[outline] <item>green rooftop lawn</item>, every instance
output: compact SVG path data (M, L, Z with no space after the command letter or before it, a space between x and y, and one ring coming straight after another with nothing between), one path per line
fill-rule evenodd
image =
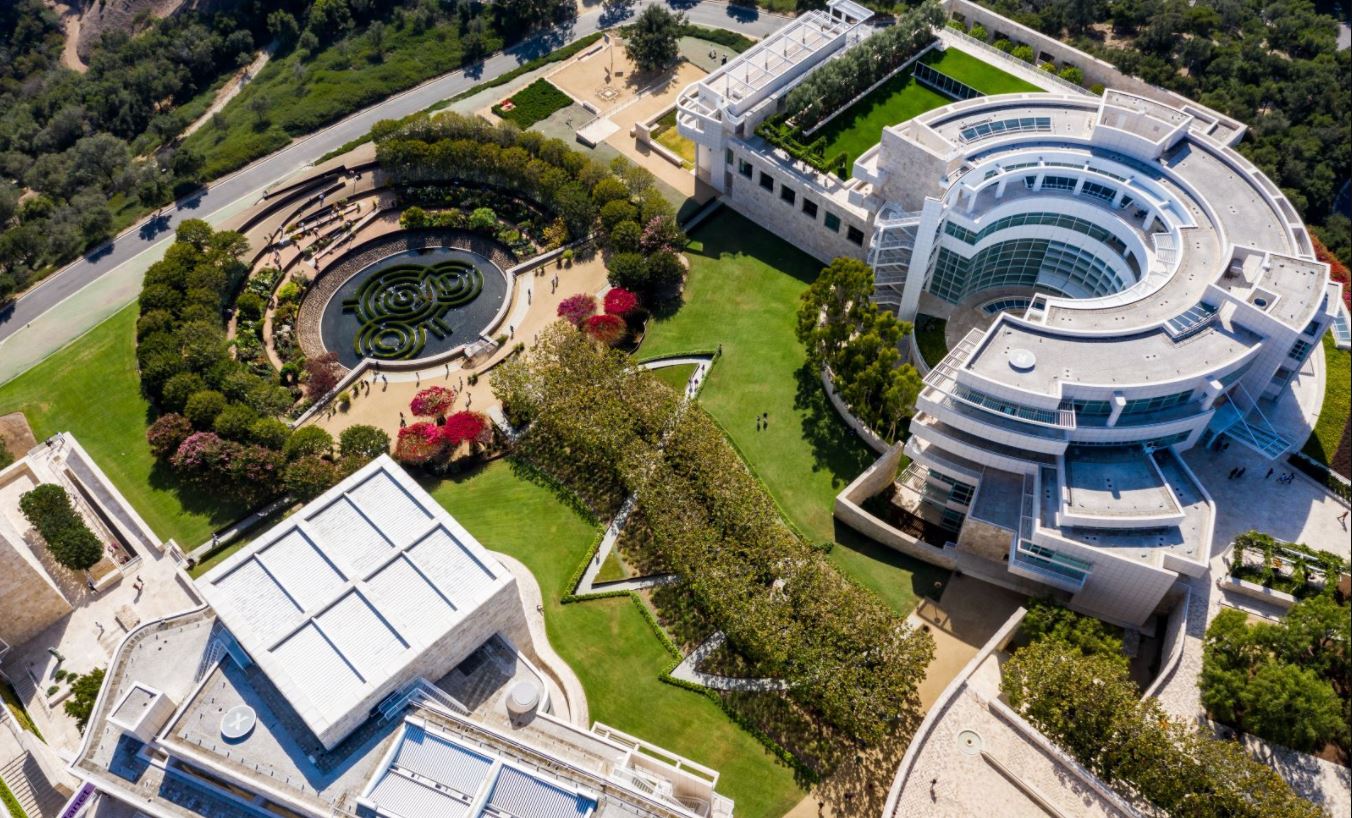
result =
M692 265L685 293L685 304L672 317L651 321L639 357L650 358L722 347L724 353L711 369L699 399L722 427L796 527L813 542L836 542L829 558L846 574L877 593L898 612L909 613L922 593L931 593L947 573L876 544L837 524L832 514L835 496L878 457L839 418L826 396L817 373L807 367L805 353L794 333L800 295L819 273L823 264L726 208L696 229L688 254ZM755 418L768 411L769 427L758 432Z
M1347 350L1336 349L1331 333L1325 335L1322 342L1325 356L1326 389L1316 426L1304 445L1303 452L1320 463L1330 466L1346 477L1350 472L1348 458L1349 414L1352 408L1352 357Z
M738 818L779 818L805 796L795 782L792 771L768 753L758 741L732 723L722 710L705 696L660 682L658 677L673 661L630 598L619 597L562 605L559 600L564 586L596 537L598 530L557 498L552 491L523 477L507 461L497 461L469 476L427 485L434 497L486 546L521 560L541 584L548 635L554 648L578 675L586 691L592 721L600 721L720 771L719 792L735 800Z
M823 135L827 138L826 156L831 157L843 151L848 156L847 168L853 167L854 160L880 141L883 128L906 121L927 111L949 104L954 101L919 84L908 70L895 76L839 115L807 141ZM951 48L943 51L931 50L920 59L937 70L986 94L995 94L1037 91L1041 89L964 52Z
M133 303L28 371L0 387L0 415L21 410L39 440L60 432L71 432L151 528L159 537L175 540L187 551L205 541L213 530L241 516L246 510L223 502L216 496L203 494L181 485L169 469L155 463L144 436L152 411L139 389L134 332L139 308Z

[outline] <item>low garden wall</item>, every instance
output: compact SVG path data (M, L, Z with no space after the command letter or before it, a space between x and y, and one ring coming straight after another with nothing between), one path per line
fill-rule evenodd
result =
M952 549L937 548L888 524L864 509L861 503L880 492L895 480L903 455L903 444L897 442L836 497L834 508L835 518L859 533L894 550L946 569L953 570L957 565L956 555Z

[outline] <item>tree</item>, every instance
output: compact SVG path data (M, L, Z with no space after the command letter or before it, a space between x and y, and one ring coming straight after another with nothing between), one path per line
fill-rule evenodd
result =
M249 406L237 403L231 403L224 407L216 416L212 425L213 430L223 438L243 442L250 442L253 424L259 419L258 414Z
M608 314L624 316L638 307L638 296L633 292L624 288L614 287L607 292L604 299L604 311Z
M611 285L633 291L644 291L648 289L649 281L647 259L641 254L637 252L619 252L611 255L607 260L608 280Z
M257 444L276 451L281 451L284 447L291 434L291 427L276 417L263 417L254 422L250 428L250 439Z
M595 298L588 294L580 293L568 297L561 301L557 308L557 315L576 327L580 327L585 321L596 313L597 307Z
M415 416L424 417L443 417L451 407L456 398L456 392L452 389L434 385L423 389L415 394L410 403L410 410Z
M1258 735L1300 751L1318 751L1327 743L1344 736L1347 728L1343 721L1342 704L1332 688L1312 670L1283 662L1268 662L1259 666L1240 691L1244 728Z
M375 426L359 424L344 429L339 436L339 448L341 456L346 459L351 458L364 462L374 459L389 452L390 439L387 433Z
M330 392L337 386L342 368L338 361L336 353L329 352L306 360L304 367L305 376L304 381L307 393L311 399L317 400Z
M493 432L491 421L481 413L465 410L453 414L447 418L442 430L442 435L449 446L454 448L466 443L470 444L472 449L478 449L491 443Z
M217 390L205 389L197 392L190 396L185 405L184 414L197 429L208 429L212 427L217 416L225 409L227 401L224 395Z
M341 471L336 464L319 456L307 455L297 459L287 465L283 474L283 481L287 493L299 502L307 502L317 497L341 480Z
M65 713L75 719L77 728L83 734L90 719L105 677L105 669L96 668L88 673L78 676L71 684L71 694L62 707Z
M302 457L328 455L332 451L334 442L331 434L322 428L315 426L304 426L299 429L295 430L285 444L282 451L288 461L292 461Z
M646 6L632 24L624 28L626 55L640 71L653 71L667 67L674 62L678 54L678 41L684 30L686 22L684 14L674 14L661 5Z
M393 456L395 460L406 465L425 465L439 458L445 453L446 442L437 425L428 421L408 425L399 431Z
M21 495L19 505L24 516L42 537L53 558L64 567L79 571L87 570L100 560L103 552L102 545L73 505L65 489L58 484L44 483Z
M602 344L609 346L613 346L620 342L628 333L627 325L619 315L607 313L590 317L583 324L582 328L587 335Z
M269 32L283 48L287 48L294 44L299 33L299 26L294 15L284 10L277 10L269 14L267 18L267 27Z

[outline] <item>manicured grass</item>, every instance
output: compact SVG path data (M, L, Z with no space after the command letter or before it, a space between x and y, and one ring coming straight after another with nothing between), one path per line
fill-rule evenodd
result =
M0 414L22 410L39 441L59 432L71 432L159 537L175 539L186 551L201 543L214 529L240 516L244 510L222 502L219 498L182 487L170 471L155 462L144 439L151 412L150 406L140 393L133 338L138 306L133 303L27 372L0 387Z
M574 102L571 97L543 78L538 79L513 94L510 99L513 107L508 111L503 103L492 106L493 113L504 119L515 123L523 129L527 128L557 111L567 107Z
M948 352L948 347L945 334L946 326L946 320L919 313L914 324L915 339L921 355L927 364L932 367L938 364Z
M3 781L0 781L0 803L3 803L9 815L13 818L28 818L26 813Z
M847 169L862 154L880 141L882 129L908 120L927 111L949 104L952 100L919 84L908 70L895 76L835 118L810 139L825 136L827 141L825 156L832 157L843 151L847 156ZM920 59L936 69L986 94L994 94L1042 90L953 47L944 51L930 51Z
M600 568L596 577L596 582L608 582L626 579L628 575L620 558L618 548L612 548Z
M653 138L661 145L674 153L690 166L694 165L696 159L694 143L681 135L676 127L674 108L661 118L653 132Z
M591 717L721 771L719 791L736 801L739 818L778 818L804 797L790 770L771 756L754 738L733 724L718 706L704 696L663 683L657 677L672 661L632 601L625 597L561 605L559 599L563 587L597 535L597 529L559 500L551 490L529 481L500 460L469 476L427 485L433 496L488 548L507 553L527 565L543 588L546 626L552 645L577 673L587 693Z
M836 523L832 514L835 495L877 458L840 419L827 398L817 373L807 366L804 350L794 335L799 296L822 269L821 263L726 208L697 228L688 254L692 265L682 308L671 317L651 322L640 355L643 359L722 346L724 354L712 367L700 398L771 492L790 520L813 542L837 542L830 558L842 571L874 591L898 612L908 612L945 572L887 549ZM768 411L769 427L758 432L755 418Z
M4 679L0 679L0 699L21 726L26 730L32 733L40 739L43 738L40 732L32 721L23 703L10 683Z
M442 23L419 30L413 26L384 25L382 46L378 54L367 29L331 43L315 54L304 56L302 48L273 59L220 113L225 128L209 123L184 141L186 145L201 151L206 159L202 178L215 178L287 145L293 137L303 135L430 78L462 67L463 51L455 24ZM489 28L484 42L489 51L500 49L503 40Z
M689 382L689 378L693 375L696 365L692 364L682 364L684 365L670 366L652 370L652 374L658 379L678 391L683 393Z
M1347 350L1336 349L1331 334L1326 334L1322 342L1325 359L1326 382L1324 398L1316 426L1303 448L1305 454L1319 462L1329 466L1344 476L1349 476L1352 471L1349 467L1349 448L1352 444L1349 438L1349 421L1352 399L1352 357Z

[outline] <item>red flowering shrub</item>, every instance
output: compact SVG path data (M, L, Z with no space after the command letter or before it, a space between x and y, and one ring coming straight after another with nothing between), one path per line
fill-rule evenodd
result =
M638 298L636 294L629 290L620 287L616 287L609 290L604 299L604 310L606 314L617 315L624 315L634 310L638 304Z
M455 399L456 395L454 390L439 386L431 386L420 391L415 395L410 404L410 410L414 415L424 417L438 417L443 415L449 410Z
M147 430L147 441L154 456L158 459L168 458L176 453L181 443L193 433L191 422L181 415L174 413L168 413L157 418Z
M1352 281L1350 277L1349 268L1338 258L1332 254L1317 236L1312 233L1310 235L1315 251L1317 260L1330 265L1330 275L1333 281L1342 283L1342 296L1345 304L1352 310Z
M643 253L648 254L664 251L678 252L685 247L685 237L673 218L669 216L654 216L644 228L640 241L640 248Z
M396 460L402 463L412 465L423 465L441 456L445 449L445 443L439 426L429 421L410 425L400 430L393 455Z
M237 446L211 432L196 432L185 438L171 458L171 464L176 469L191 473L226 467Z
M603 314L588 318L583 327L584 331L592 338L606 345L614 345L624 338L628 331L625 321L619 315Z
M488 418L481 413L470 411L460 411L448 417L442 428L442 434L449 446L456 447L467 442L474 446L485 446L492 442L492 427Z
M584 294L577 294L564 299L559 305L557 311L558 316L565 319L575 326L580 327L584 321L596 313L596 302L594 297Z

